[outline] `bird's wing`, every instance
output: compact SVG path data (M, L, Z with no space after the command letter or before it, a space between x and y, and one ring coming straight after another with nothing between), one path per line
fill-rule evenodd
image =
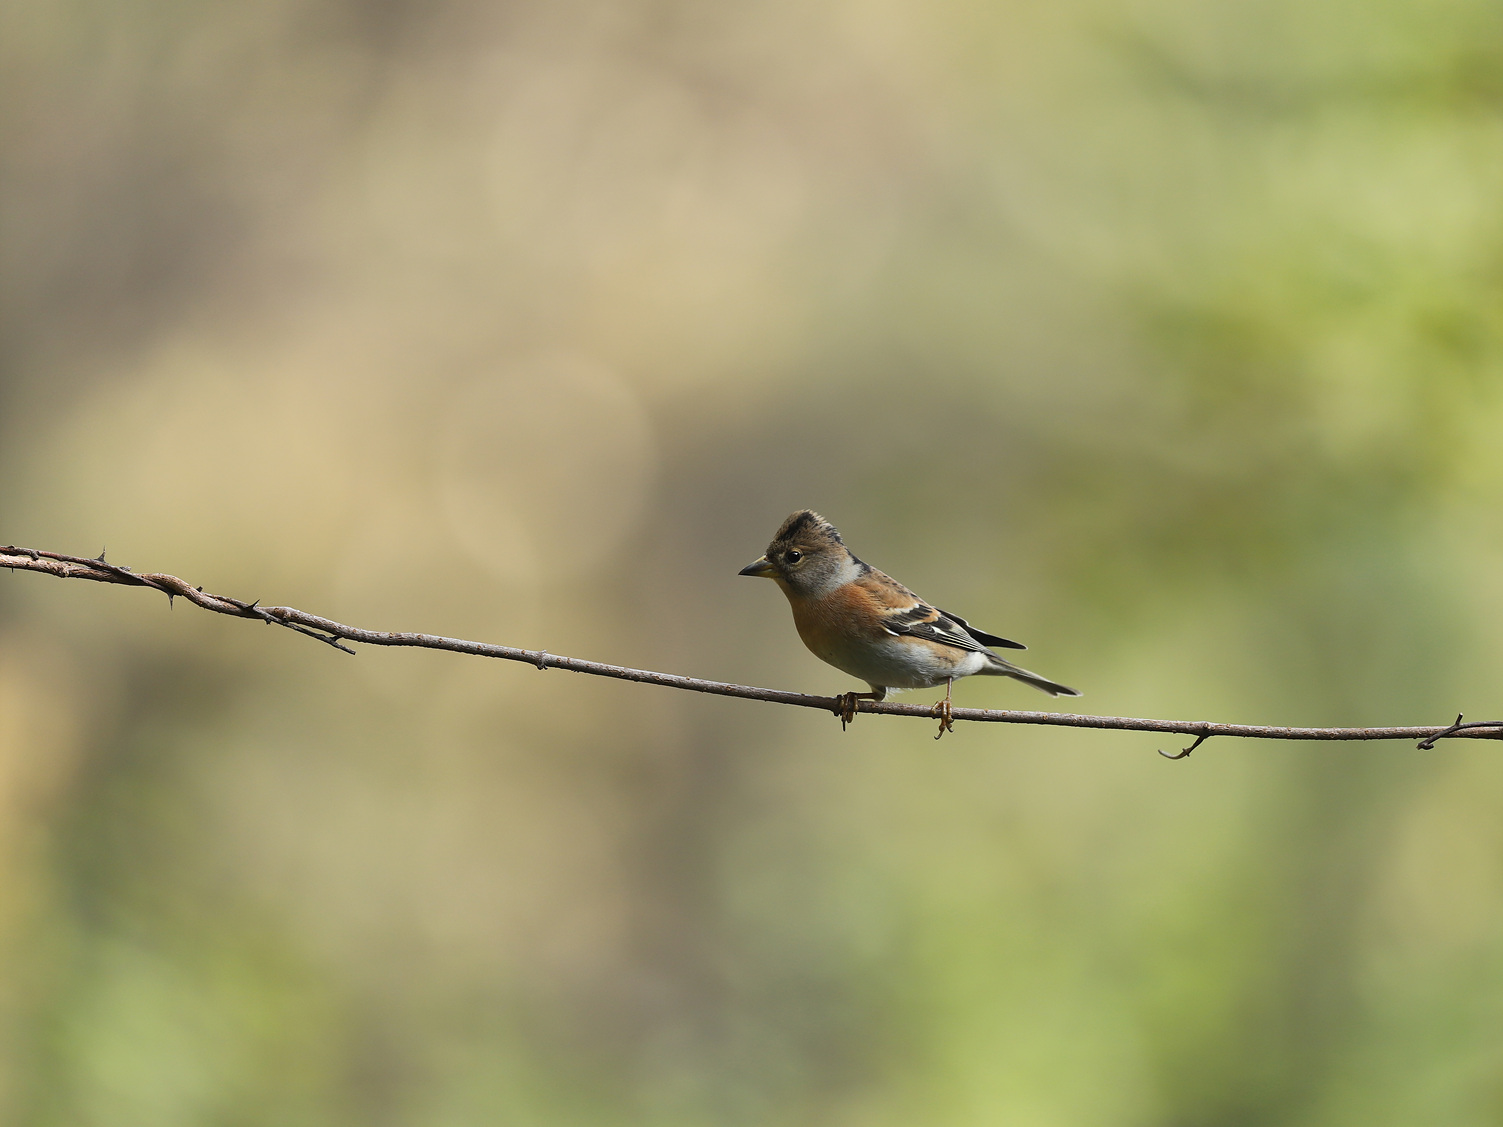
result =
M970 652L987 652L988 645L1000 645L1012 648L1024 648L1019 644L969 627L965 620L924 603L913 591L879 570L868 567L856 584L865 590L881 616L883 628L891 635L915 637Z
M921 602L905 608L895 608L884 611L883 626L892 636L909 636L972 652L986 652L986 646L969 632L963 622Z
M1024 644L987 633L969 625L967 621L949 612L939 612L952 620L965 630L972 638L986 646L996 646L1022 650L1028 648Z

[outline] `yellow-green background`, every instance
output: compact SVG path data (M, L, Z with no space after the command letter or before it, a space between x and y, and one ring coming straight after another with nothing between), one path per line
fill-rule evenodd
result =
M821 694L857 686L802 651L776 588L735 577L790 509L819 507L861 555L986 628L1029 641L1028 665L1083 689L1089 711L1282 724L1424 724L1503 713L1503 17L1484 0L936 0L365 0L25 0L0 7L0 541L92 556L376 628L420 630ZM29 1127L305 1125L740 1127L1479 1125L1503 1121L1503 746L1281 745L1220 739L1171 764L1150 735L966 726L936 745L929 722L832 717L435 653L332 649L135 590L18 574L0 577L0 1119ZM988 678L957 687L964 705L1043 707L1026 686Z

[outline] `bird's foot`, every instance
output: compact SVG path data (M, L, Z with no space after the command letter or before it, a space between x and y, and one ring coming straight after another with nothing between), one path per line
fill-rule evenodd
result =
M935 703L932 714L939 719L939 729L934 738L938 740L948 731L953 732L953 719L950 699L948 696Z
M842 731L853 720L857 710L857 701L861 700L882 701L885 697L885 689L883 692L859 693L852 691L834 698L837 706L835 712L840 718L842 722Z
M853 722L856 713L859 696L855 691L844 693L836 699L839 705L838 714L842 724L843 732L849 723Z

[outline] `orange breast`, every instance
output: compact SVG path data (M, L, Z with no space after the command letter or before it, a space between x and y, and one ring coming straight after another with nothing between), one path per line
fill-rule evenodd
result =
M862 585L852 583L840 588L822 599L790 599L797 631L807 647L817 656L828 661L847 651L854 645L870 644L891 637L881 624L880 604Z

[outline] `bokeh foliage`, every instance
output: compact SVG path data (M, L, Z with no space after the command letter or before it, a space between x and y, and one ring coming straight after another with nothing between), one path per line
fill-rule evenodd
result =
M255 4L68 0L0 7L0 539L111 559L372 627L425 630L734 680L834 693L851 685L800 649L777 591L734 577L789 509L818 506L862 555L985 626L1031 642L1030 666L1083 688L1093 711L1275 723L1417 724L1496 714L1503 652L1503 15L1480 0L1065 0L1055 5L859 2L269 0ZM431 654L337 653L130 591L0 576L0 1102L6 1122L40 1125L363 1124L1347 1125L1494 1124L1503 1111L1503 756L1483 742L1414 749L1213 742L1176 765L1130 734L965 728L936 746L925 724L831 718ZM1026 687L985 681L959 688L964 704L1038 706Z

